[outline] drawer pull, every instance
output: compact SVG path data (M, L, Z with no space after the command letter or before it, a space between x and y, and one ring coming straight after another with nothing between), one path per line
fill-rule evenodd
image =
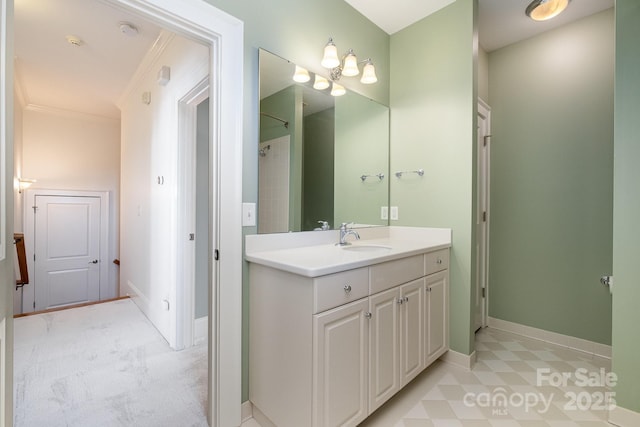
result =
M350 293L352 289L351 285L347 284L348 285L345 285L343 289L344 289L345 293Z
M436 262L436 263L440 265L441 263L442 265L442 259L438 258Z

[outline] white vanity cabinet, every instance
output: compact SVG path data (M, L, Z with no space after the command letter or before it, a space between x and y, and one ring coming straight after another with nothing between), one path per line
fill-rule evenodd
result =
M448 349L448 270L449 248L405 257L318 277L309 277L250 262L250 399L254 406L254 415L259 422L280 427L323 427L356 426L409 382Z

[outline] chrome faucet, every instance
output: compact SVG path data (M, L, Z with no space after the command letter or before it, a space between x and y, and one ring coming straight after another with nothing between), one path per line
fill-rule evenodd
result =
M347 226L353 223L342 223L340 227L340 236L339 241L336 245L344 246L352 244L346 241L347 236L352 235L354 236L356 240L360 239L358 232L352 229L348 229Z

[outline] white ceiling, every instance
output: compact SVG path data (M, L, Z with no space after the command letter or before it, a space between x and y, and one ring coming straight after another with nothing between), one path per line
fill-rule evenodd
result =
M27 105L44 106L119 119L119 111L116 104L143 57L157 39L162 28L108 4L103 0L15 0L15 34L16 82ZM613 6L615 0L573 0L566 11L558 17L548 22L536 23L525 17L524 10L530 0L479 0L479 38L484 50L491 51ZM450 4L456 0L345 0L386 32L392 34ZM139 30L138 36L133 38L120 33L119 22L133 23ZM85 42L81 47L73 46L67 42L66 35L76 35Z
M150 49L162 29L130 14L95 0L15 0L15 37L16 81L27 105L52 107L65 110L77 111L105 117L119 118L120 114L115 104L123 92L146 52ZM120 32L119 22L129 22L135 25L140 33L135 37L130 37ZM67 42L66 35L76 35L84 41L83 46L75 46Z

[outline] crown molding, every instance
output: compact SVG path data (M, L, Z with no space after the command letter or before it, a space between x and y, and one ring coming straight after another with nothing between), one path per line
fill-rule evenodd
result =
M28 111L52 115L65 118L109 124L116 125L120 125L120 119L116 118L69 110L55 107L33 104L28 104L24 106L24 111Z
M131 78L125 89L117 100L116 105L121 109L125 102L140 85L146 76L152 71L153 67L157 64L160 57L164 52L171 41L175 38L175 34L165 30L162 30L155 42L143 58L135 72Z

